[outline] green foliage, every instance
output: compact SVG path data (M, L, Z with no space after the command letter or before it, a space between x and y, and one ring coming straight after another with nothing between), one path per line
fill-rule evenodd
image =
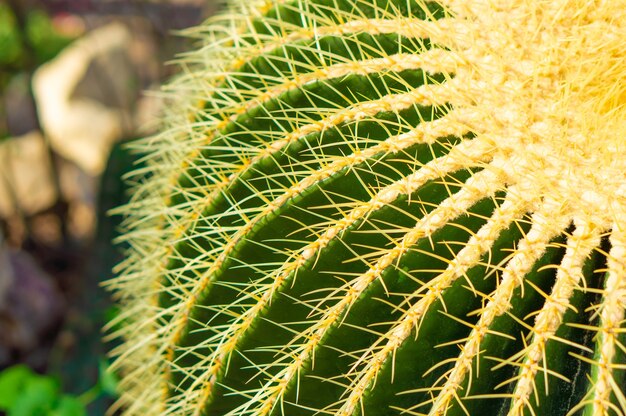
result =
M85 414L84 406L74 397L63 395L60 390L58 381L51 377L38 375L32 372L29 368L20 365L12 367L0 373L0 389L3 393L0 402L0 410L6 411L8 416L42 416L46 415L71 416L80 416Z
M66 46L71 42L72 38L60 34L53 26L49 16L45 12L36 9L28 12L24 34L20 32L11 9L4 2L0 7L0 67L4 70L8 68L13 69L22 68L25 62L26 54L21 36L26 36L29 43L33 46L35 55L35 65L41 64L53 58Z
M19 62L22 53L19 35L16 30L14 17L7 5L1 3L0 8L0 63L4 65L13 64Z
M24 365L17 365L6 369L0 373L0 411L6 412L7 416L85 416L87 412L87 406L94 400L103 394L115 398L118 380L116 376L108 370L106 361L100 360L100 377L98 383L88 391L79 396L64 394L56 377L37 374Z

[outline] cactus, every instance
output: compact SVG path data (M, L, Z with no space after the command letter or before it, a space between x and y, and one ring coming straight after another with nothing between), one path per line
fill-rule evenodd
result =
M244 415L267 416L334 415L626 415L626 353L624 323L626 300L626 135L626 2L622 0L275 0L252 3L241 0L205 25L190 31L203 45L180 59L183 74L168 85L171 98L161 135L138 142L149 164L130 204L123 208L129 252L110 285L122 307L118 367L123 374L121 405L127 415Z

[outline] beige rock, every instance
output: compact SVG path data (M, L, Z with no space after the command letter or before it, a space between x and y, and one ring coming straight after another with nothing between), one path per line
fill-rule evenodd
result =
M56 198L56 192L54 186L49 155L43 138L39 132L32 132L23 136L10 138L0 143L0 216L5 217L15 214L18 210L26 215L34 214L52 206Z
M42 126L53 147L59 154L76 163L89 174L96 175L103 171L111 144L120 138L130 126L129 112L138 89L135 71L127 50L133 37L124 25L113 23L91 32L65 49L58 57L38 69L33 78L33 88Z

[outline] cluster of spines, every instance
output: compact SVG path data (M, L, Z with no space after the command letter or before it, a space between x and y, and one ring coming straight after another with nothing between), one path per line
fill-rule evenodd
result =
M287 415L294 414L449 414L483 412L518 414L584 410L590 414L622 410L621 371L617 371L624 303L623 236L613 227L610 252L598 254L607 230L561 214L558 202L532 192L508 176L507 161L495 153L498 138L484 133L484 111L454 106L455 94L473 88L455 73L465 62L438 42L453 24L440 4L403 1L330 0L326 1L276 1L216 19L202 35L212 40L205 49L184 58L192 70L171 88L183 97L167 132L142 144L150 150L149 178L126 209L130 253L121 277L112 282L124 306L122 336L128 340L118 353L126 371L123 402L129 414ZM588 373L591 384L567 378L579 375L555 360L578 366L577 372ZM603 266L608 272L605 289L597 286ZM558 331L577 332L565 339Z

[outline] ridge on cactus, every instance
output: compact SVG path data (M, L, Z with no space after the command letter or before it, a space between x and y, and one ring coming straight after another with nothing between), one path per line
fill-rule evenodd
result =
M222 415L289 416L312 415L626 415L626 0L270 0L253 3L232 1L228 11L190 32L203 45L181 58L182 75L167 86L173 100L163 122L163 134L138 142L149 164L125 212L129 254L110 285L122 305L117 366L123 375L120 406L127 415Z

